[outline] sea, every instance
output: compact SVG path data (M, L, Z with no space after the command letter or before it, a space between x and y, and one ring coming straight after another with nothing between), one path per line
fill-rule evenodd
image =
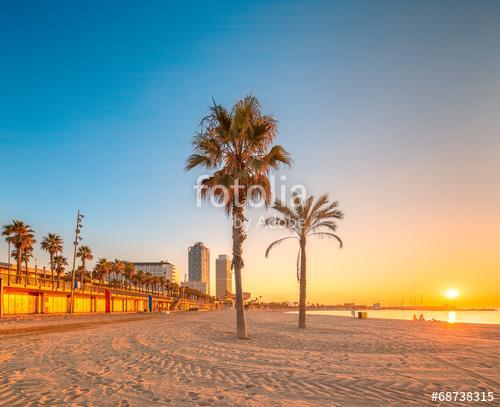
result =
M466 310L444 311L418 310L371 310L359 309L368 313L368 318L392 319L405 320L412 320L415 314L418 319L422 313L425 320L433 320L454 323L496 324L500 326L500 309L488 310ZM309 315L330 315L352 317L351 310L311 310L306 312ZM297 313L297 311L292 312Z

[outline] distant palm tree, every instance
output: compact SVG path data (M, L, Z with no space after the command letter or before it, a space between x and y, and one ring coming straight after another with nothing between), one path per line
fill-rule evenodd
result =
M168 281L169 280L165 278L167 277L162 276L160 277L159 278L159 283L162 296L163 295L165 294L165 289Z
M146 274L145 272L145 277L144 279L146 287L146 291L148 292L152 292L153 276L152 277L151 273L147 272Z
M217 104L210 108L209 115L202 120L200 133L193 140L194 153L187 159L186 170L190 170L196 167L201 167L213 172L210 176L201 182L201 195L206 198L211 193L218 202L224 205L227 215L231 215L233 220L232 228L233 252L232 267L235 273L237 338L247 338L243 301L242 277L243 261L243 243L247 237L244 228L245 217L244 212L248 199L263 199L267 206L271 201L271 185L268 177L271 171L276 169L282 164L292 164L289 155L281 145L273 145L277 132L277 121L271 116L263 114L258 99L253 96L248 96L236 103L230 111Z
M172 295L178 298L180 298L182 293L182 288L178 283L174 282L173 281L171 289Z
M13 220L11 224L3 226L2 235L6 237L7 242L13 245L17 264L17 277L20 277L23 258L23 253L28 249L33 246L36 241L34 237L34 232L30 226L19 220Z
M59 288L60 284L60 280L61 276L65 274L65 268L68 264L66 257L65 257L61 255L57 255L53 257L53 262L57 276L57 288Z
M94 268L94 272L97 278L99 279L99 283L104 286L104 281L107 276L109 282L109 275L111 268L111 262L104 258L100 258Z
M142 270L138 270L135 276L135 283L136 289L139 285L139 288L142 292L143 288L144 277L144 273Z
M76 270L75 280L80 280L80 283L83 288L83 285L86 281L86 269L81 265L79 265Z
M28 277L29 279L29 262L32 257L33 259L33 249L30 245L22 252L21 259L22 259L22 263L24 263L24 273L27 279ZM13 257L17 258L17 249L13 249L12 254ZM36 273L35 275L35 284L36 282Z
M25 265L25 273L27 278L29 278L29 262L33 257L33 247L34 246L30 245L23 251L22 258ZM36 282L36 272L35 274L35 284Z
M54 282L54 274L55 264L54 260L57 255L63 251L63 242L62 238L58 235L53 233L48 233L42 240L40 246L42 250L48 252L50 256L50 264L52 279Z
M174 283L168 279L167 278L165 287L166 285L167 296L172 297L173 295Z
M294 234L294 236L286 237L273 242L267 249L265 255L267 259L270 251L284 241L290 239L295 239L299 241L300 247L297 260L297 278L300 284L299 307L299 328L305 328L306 322L306 246L308 238L314 236L335 238L339 243L341 249L343 247L343 243L339 236L335 234L337 227L335 220L339 220L343 218L343 213L337 209L338 205L338 201L330 202L327 194L322 195L314 202L314 196L308 197L305 201L301 201L296 193L292 197L294 205L290 207L278 200L274 203L273 208L280 213L280 216L270 217L266 219L266 225L284 227Z
M114 274L115 276L115 285L117 286L119 285L125 269L125 265L124 262L118 259L115 259L111 266L111 270Z
M69 271L65 271L64 275L62 277L64 281L68 282L72 282L72 271L68 270Z
M137 272L134 264L129 262L124 263L124 268L123 273L125 277L125 284L126 286L128 281L128 288L131 289L132 281L134 277Z
M90 247L85 245L83 245L78 248L77 253L77 258L78 256L81 260L81 266L79 271L81 284L83 284L86 271L86 260L92 261L91 260L93 259L93 255L92 251Z

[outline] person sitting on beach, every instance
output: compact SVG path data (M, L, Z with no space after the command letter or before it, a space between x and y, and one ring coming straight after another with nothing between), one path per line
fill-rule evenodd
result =
M425 319L423 315L424 314L420 314L419 319L419 321L425 321Z
M413 317L413 321L417 321L418 320L416 314L414 314Z

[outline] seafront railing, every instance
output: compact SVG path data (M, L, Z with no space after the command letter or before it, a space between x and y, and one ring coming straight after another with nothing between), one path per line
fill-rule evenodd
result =
M31 272L27 274L17 274L16 269L11 269L10 273L7 269L0 268L0 276L4 287L30 289L43 291L47 290L55 292L67 293L71 293L71 282L57 277L43 277L44 274ZM202 303L209 303L212 301L192 297L188 297L181 295L171 295L160 289L142 288L133 286L119 287L114 286L107 283L101 284L94 281L92 283L88 282L76 285L74 292L78 294L93 295L104 295L107 289L113 294L120 295L132 295L146 298L150 295L164 300L185 299Z
M74 312L78 313L87 312L125 312L177 310L202 309L217 309L216 302L183 295L168 295L160 290L150 290L144 291L134 287L116 287L105 285L87 283L76 287L74 291L75 296L74 303L71 294L71 282L56 278L45 278L39 275L31 274L17 274L16 270L10 272L0 268L0 315L31 314L45 314ZM75 310L71 311L71 304L75 305Z
M19 288L28 288L42 290L47 290L65 293L71 293L71 282L56 277L52 278L45 278L39 275L37 276L33 274L27 275L17 275L15 271L10 273L2 271L0 274L4 287ZM166 299L173 299L174 297L167 295L161 291L142 289L135 287L114 287L107 284L99 284L95 283L90 283L78 284L75 288L75 293L95 295L104 295L106 289L115 294L128 295L132 294L136 296L146 297L150 295Z
M0 277L2 280L5 287L17 287L47 289L55 291L67 292L71 292L71 282L60 279L43 278L43 277L32 275L18 275L15 273L9 273L1 272ZM103 293L105 288L90 285L86 288L89 293ZM81 287L82 291L85 287Z

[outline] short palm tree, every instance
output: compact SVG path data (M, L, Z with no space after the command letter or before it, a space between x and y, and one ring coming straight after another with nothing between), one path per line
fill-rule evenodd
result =
M61 255L55 255L53 259L54 268L57 275L57 286L59 289L61 275L64 275L65 271L65 267L68 265L66 257L65 257Z
M25 265L25 273L27 278L29 278L29 263L31 258L32 260L33 256L33 247L31 244L23 251L22 258ZM36 279L37 277L35 272L35 274L35 282L36 284Z
M245 217L244 212L249 199L263 199L266 205L271 204L271 187L269 179L270 172L283 164L291 165L291 159L285 149L279 145L273 145L277 132L277 121L271 116L263 114L258 99L253 96L248 96L236 103L230 111L214 103L206 117L201 122L199 134L194 137L193 142L194 153L188 157L185 169L189 170L200 167L212 172L210 176L201 182L201 195L206 198L211 194L220 204L224 205L227 215L232 217L233 260L232 265L235 275L236 307L236 325L238 338L247 338L247 333L244 313L242 284L243 254L243 243L247 237L244 228Z
M55 260L54 262L55 256L63 252L63 242L62 238L58 235L53 233L48 233L42 240L40 246L42 250L49 253L50 257L50 264L52 279L53 282L54 280Z
M86 282L86 278L87 274L86 269L81 265L77 267L76 272L75 279L80 280L81 287Z
M300 247L297 260L297 276L300 288L299 303L299 328L305 328L306 322L306 246L308 238L315 236L322 237L329 237L337 240L341 249L344 243L336 233L337 225L335 221L343 218L343 214L338 208L338 201L330 202L327 194L322 195L315 202L313 195L301 201L296 193L292 196L293 206L289 207L284 203L277 200L272 208L279 212L280 216L270 217L266 219L266 225L273 226L283 227L289 230L294 236L286 237L273 242L267 249L265 255L267 258L271 250L286 240L291 239L298 240Z
M2 234L6 237L7 242L13 245L15 252L17 267L17 276L20 277L23 258L23 253L31 247L31 249L36 241L34 237L34 232L30 226L19 220L13 220L11 224L3 226Z
M85 245L83 245L78 248L77 253L77 258L78 256L81 260L81 264L80 273L81 284L83 284L84 277L86 272L86 260L92 261L91 260L93 259L93 255L92 251L90 247Z

